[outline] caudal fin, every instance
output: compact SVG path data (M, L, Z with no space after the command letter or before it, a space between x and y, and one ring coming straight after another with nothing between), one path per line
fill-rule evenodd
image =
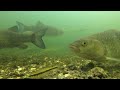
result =
M35 38L32 42L34 44L38 47L44 49L46 48L44 41L42 40L42 36L41 38L37 39L39 38ZM36 37L36 36L35 35L35 37Z
M44 49L46 48L45 44L42 38L45 34L46 30L42 30L38 32L36 32L34 33L32 39L32 43L33 43L38 47Z

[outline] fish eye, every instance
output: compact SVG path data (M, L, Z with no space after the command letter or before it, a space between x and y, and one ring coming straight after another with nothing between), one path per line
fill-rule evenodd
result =
M82 43L85 45L86 43L87 42Z
M87 44L88 43L84 41L83 43L82 41L82 46L86 46Z

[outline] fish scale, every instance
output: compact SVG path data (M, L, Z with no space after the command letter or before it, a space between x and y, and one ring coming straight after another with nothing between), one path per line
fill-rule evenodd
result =
M120 31L119 31L110 30L106 31L102 33L97 34L93 37L95 38L103 43L106 48L108 52L108 54L106 55L116 57L120 57L120 44L119 39L120 41L120 36L119 37L115 34L117 33L118 34L120 35L119 33L120 33ZM116 53L117 53L117 54L116 55Z

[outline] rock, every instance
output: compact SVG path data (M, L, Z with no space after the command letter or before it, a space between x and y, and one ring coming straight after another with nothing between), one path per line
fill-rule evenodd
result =
M88 72L88 79L100 79L107 78L108 74L108 72L103 69L99 67L96 67L94 68L89 71Z
M0 80L1 79L4 77L0 76Z
M36 70L36 68L32 68L29 70L34 71Z
M64 69L66 66L67 65L63 65Z
M22 68L18 68L18 71L24 70Z
M45 57L44 60L47 60L48 58L49 57Z
M56 78L51 78L54 79L58 79Z
M89 63L81 67L82 72L83 71L87 71L95 67L95 64L93 62L89 62Z
M26 68L18 66L18 69L16 70L21 71L25 69Z
M15 79L13 78L6 78L9 79Z
M1 69L1 73L4 73L6 71L2 70Z
M63 79L64 77L63 73L59 73L61 74L58 74L58 79Z
M18 77L15 79L20 79L22 77Z
M66 77L70 77L72 75L68 74L63 75Z
M73 64L69 64L67 67L71 70L77 70L77 67Z
M35 64L30 65L33 67L34 67L38 66Z
M56 62L59 63L61 61L57 60Z

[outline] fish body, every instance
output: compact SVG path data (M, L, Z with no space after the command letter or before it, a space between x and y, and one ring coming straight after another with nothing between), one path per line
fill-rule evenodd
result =
M42 38L45 34L46 32L47 31L43 29L39 30L40 29L36 29L40 27L42 28L42 26L39 21L35 27L33 26L27 26L19 22L17 22L17 25L12 27L8 28L8 32L9 30L12 34L12 32L16 34L18 34L22 37L20 38L24 38L23 41L25 38L23 37L27 37L26 36L32 39L30 40L32 41L27 40L29 41L25 41L27 42L31 42L37 46L38 47L44 49L46 48L45 44ZM36 31L31 31L34 30Z
M64 31L63 33L63 30L57 28L52 26L46 26L48 27L45 35L48 36L58 36L63 35Z
M23 48L24 49L28 47L28 46L23 43L25 43L30 42L34 44L35 45L40 48L45 49L45 45L42 39L42 36L43 38L44 34L39 35L39 33L34 33L30 31L27 31L23 33L19 33L8 30L1 30L0 33L0 48L11 48L16 47ZM38 37L39 36L41 37Z
M74 53L75 52L78 56L88 59L93 60L102 60L107 59L106 57L118 58L119 60L120 56L120 31L116 30L109 30L99 33L86 37L82 38L78 40L77 40L71 44L70 43L70 47Z
M9 28L8 29L15 32L23 32L27 31L38 32L38 33L42 31L45 31L45 36L58 36L63 34L63 31L56 28L55 27L46 25L39 21L35 24L37 25L29 26L25 25L22 23L18 21L16 21L17 25L14 26ZM22 30L19 30L19 28L22 28ZM24 29L23 27L24 25Z

